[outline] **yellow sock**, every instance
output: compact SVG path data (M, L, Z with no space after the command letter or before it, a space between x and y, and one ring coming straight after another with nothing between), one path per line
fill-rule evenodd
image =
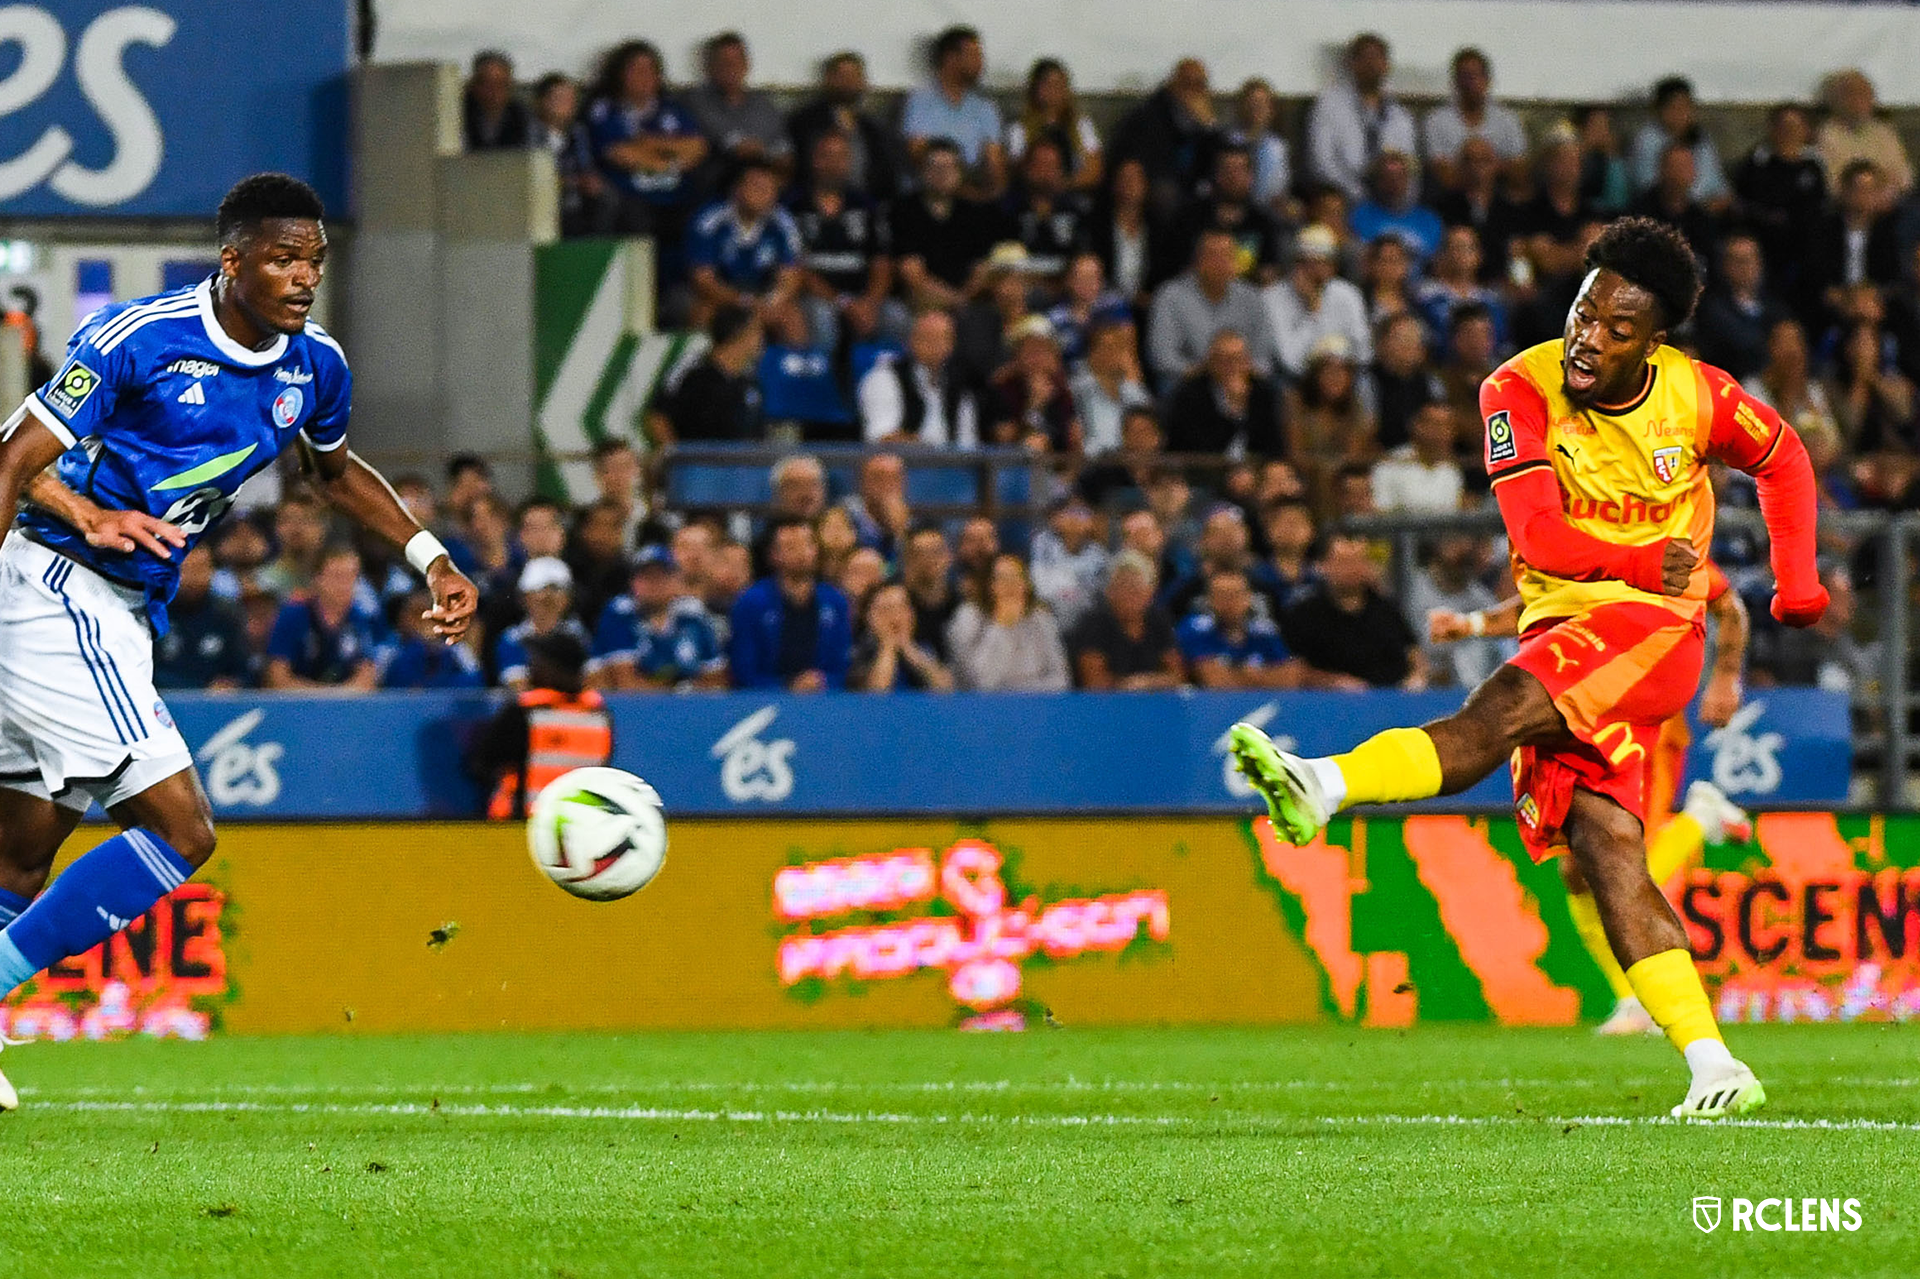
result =
M1648 844L1648 865L1651 878L1656 885L1663 885L1676 873L1694 860L1705 846L1705 832L1698 820L1684 812L1674 815L1656 831Z
M1635 995L1635 990L1615 958L1600 918L1595 900L1590 892L1575 893L1569 892L1568 907L1578 935L1607 980L1616 998L1622 999Z
M1441 792L1442 772L1436 749L1429 735L1419 728L1397 728L1381 732L1345 754L1332 757L1347 786L1342 808L1365 803L1388 803L1432 797Z
M1644 958L1627 969L1626 977L1648 1013L1663 1030L1675 1047L1684 1052L1689 1045L1703 1039L1721 1040L1707 995L1688 950L1675 947Z

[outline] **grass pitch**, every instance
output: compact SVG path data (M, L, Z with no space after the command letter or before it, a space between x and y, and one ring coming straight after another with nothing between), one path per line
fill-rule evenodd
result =
M1589 1033L1427 1028L1407 1033L1330 1030L711 1035L280 1039L37 1045L4 1054L26 1108L0 1120L0 1275L44 1276L810 1276L1203 1276L1914 1275L1920 1253L1920 1029L1887 1026L1738 1028L1732 1046L1758 1069L1774 1102L1752 1122L1690 1127L1659 1120L1684 1084L1679 1059L1659 1041L1596 1041ZM1700 1233L1690 1215L1694 1196L1858 1197L1864 1222L1856 1233Z

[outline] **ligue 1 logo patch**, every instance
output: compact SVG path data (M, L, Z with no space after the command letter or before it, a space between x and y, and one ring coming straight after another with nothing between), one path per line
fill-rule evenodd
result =
M1658 479L1663 483L1672 483L1679 475L1683 468L1683 449L1679 446L1656 448L1652 455L1653 468Z
M278 427L285 429L293 427L297 421L304 405L304 394L298 386L289 386L281 391L273 403L271 410L273 420Z
M1501 410L1486 418L1486 429L1489 465L1514 461L1517 455L1517 447L1508 411Z

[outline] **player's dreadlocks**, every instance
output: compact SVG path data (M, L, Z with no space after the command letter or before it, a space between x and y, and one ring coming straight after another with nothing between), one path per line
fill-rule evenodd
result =
M1658 327L1669 330L1684 323L1692 314L1702 288L1699 266L1687 241L1673 225L1643 217L1629 217L1611 222L1585 253L1586 268L1609 270L1652 296L1659 310Z
M310 185L288 174L268 172L252 175L236 183L221 201L216 220L216 228L220 244L234 243L268 219L321 219L325 216L323 202Z

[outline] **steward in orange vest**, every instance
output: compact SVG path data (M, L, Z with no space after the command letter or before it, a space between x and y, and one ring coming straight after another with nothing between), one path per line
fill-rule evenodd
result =
M467 754L468 771L494 789L486 814L490 820L523 819L531 802L546 785L573 768L608 764L613 753L612 719L598 692L581 689L586 653L578 639L562 631L528 640L529 687L503 706L479 733Z

